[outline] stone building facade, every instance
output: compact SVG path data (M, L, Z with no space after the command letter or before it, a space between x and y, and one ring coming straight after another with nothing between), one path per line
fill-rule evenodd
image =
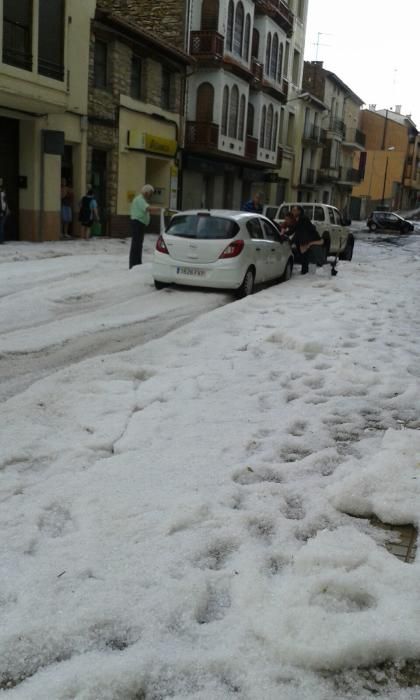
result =
M154 203L163 207L176 208L178 199L178 174L177 167L178 149L181 144L184 76L189 60L187 55L140 28L137 20L122 17L122 2L117 15L101 6L110 4L99 0L92 28L89 74L88 135L87 180L91 183L97 197L103 228L112 235L126 235L129 230L129 211L132 198L147 181L156 188Z

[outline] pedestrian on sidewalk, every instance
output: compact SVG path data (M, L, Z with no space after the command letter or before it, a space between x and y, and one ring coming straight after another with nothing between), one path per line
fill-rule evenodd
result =
M7 217L9 214L9 210L7 200L6 192L3 185L3 180L0 176L0 244L3 244L5 239L5 224Z
M90 238L90 230L94 221L99 221L98 208L93 190L89 188L85 196L82 197L79 208L79 221L81 225L81 237L86 240Z
M130 212L131 224L131 244L129 258L129 269L135 266L142 264L142 255L145 230L150 223L150 215L151 211L150 202L151 198L155 191L152 185L146 184L142 188L140 193L133 199Z

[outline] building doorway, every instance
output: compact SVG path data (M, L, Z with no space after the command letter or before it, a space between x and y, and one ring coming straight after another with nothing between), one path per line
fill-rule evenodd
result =
M93 149L92 154L91 183L98 206L99 218L103 227L103 233L106 233L106 228L108 219L107 204L107 168L108 154L106 150L98 149Z
M10 210L10 216L7 218L5 226L5 240L19 240L19 121L12 119L0 117L0 176L3 180L3 185L5 189Z

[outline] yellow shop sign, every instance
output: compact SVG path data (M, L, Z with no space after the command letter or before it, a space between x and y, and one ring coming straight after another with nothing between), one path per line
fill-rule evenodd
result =
M166 138L152 134L146 133L140 133L135 130L131 130L129 133L129 137L128 142L129 148L145 150L150 152L162 154L171 157L175 156L177 149L177 144L176 140Z

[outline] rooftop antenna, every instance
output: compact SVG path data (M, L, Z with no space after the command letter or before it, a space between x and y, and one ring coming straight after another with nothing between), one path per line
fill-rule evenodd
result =
M332 36L332 34L330 33L318 32L317 35L317 41L312 44L317 47L316 48L316 56L315 60L318 61L319 47L326 47L330 46L329 44L325 44L321 43L320 38L321 40L321 36Z

